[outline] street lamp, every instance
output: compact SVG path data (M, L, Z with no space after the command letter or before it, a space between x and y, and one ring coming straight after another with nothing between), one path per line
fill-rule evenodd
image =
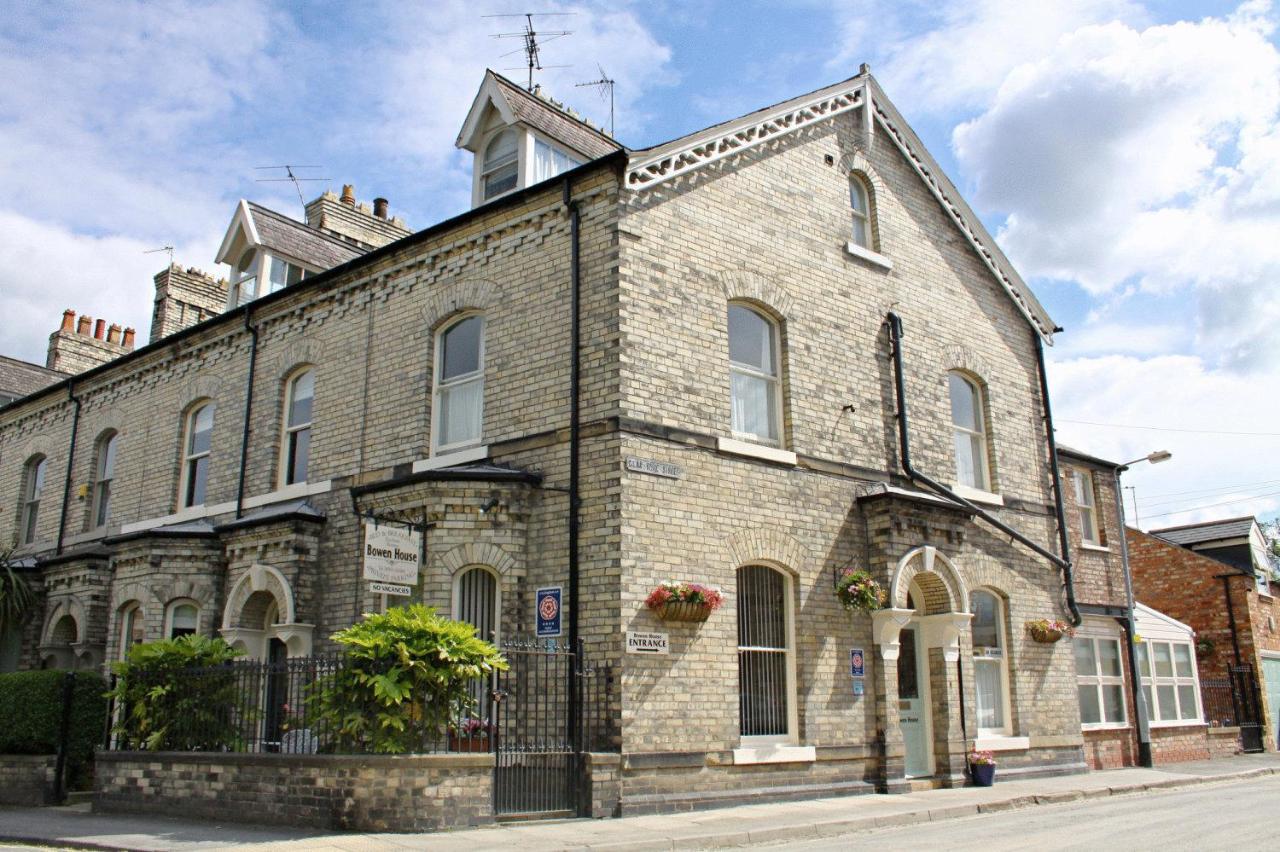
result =
M1123 512L1121 474L1131 466L1143 462L1157 464L1169 460L1173 454L1166 450L1160 450L1117 466L1114 472L1114 499L1117 516L1119 520L1122 564L1127 600L1128 657L1134 696L1134 703L1138 734L1138 763L1144 767L1152 767L1149 723L1145 699L1141 686L1141 674L1138 670L1134 638L1137 634L1134 614L1135 604L1127 546L1127 535Z

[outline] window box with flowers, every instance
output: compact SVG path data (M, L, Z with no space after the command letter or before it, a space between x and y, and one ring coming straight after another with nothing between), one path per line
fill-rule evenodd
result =
M973 749L968 756L968 761L972 778L975 786L988 787L994 783L996 760L992 751Z
M695 583L664 582L652 591L646 599L646 604L662 621L689 622L705 621L714 610L720 606L723 601L723 594L717 589Z
M844 569L838 577L836 585L836 596L845 609L871 612L885 606L888 596L883 587L864 570L849 567Z
M1076 630L1067 622L1059 620L1037 619L1026 622L1026 628L1033 641L1044 644L1051 644L1055 643L1064 637L1074 637Z
M455 724L451 724L449 730L449 751L456 753L485 753L490 751L490 737L493 732L493 726L488 719L483 719L468 717Z

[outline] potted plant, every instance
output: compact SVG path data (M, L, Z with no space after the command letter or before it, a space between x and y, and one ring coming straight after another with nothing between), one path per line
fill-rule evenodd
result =
M992 786L994 780L996 761L992 751L974 749L968 754L968 760L971 776L975 786L987 787Z
M1026 627L1033 640L1039 643L1048 644L1055 643L1065 636L1074 637L1075 633L1074 629L1069 623L1060 620L1036 619L1026 622Z
M719 607L723 601L723 594L717 589L695 583L679 583L667 581L661 584L650 593L646 600L646 605L664 621L698 622L706 620L712 611Z
M449 752L462 753L488 752L490 748L490 736L493 731L493 727L489 720L471 717L466 717L456 724L451 724L449 734Z
M848 567L843 570L838 578L836 586L836 596L845 609L871 612L884 606L887 601L887 593L879 583L864 570Z

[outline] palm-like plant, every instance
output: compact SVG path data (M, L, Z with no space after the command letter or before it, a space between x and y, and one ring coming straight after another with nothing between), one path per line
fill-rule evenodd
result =
M35 592L25 578L19 574L15 561L12 557L13 550L11 548L0 553L0 637L20 627L27 619L33 610L36 599Z

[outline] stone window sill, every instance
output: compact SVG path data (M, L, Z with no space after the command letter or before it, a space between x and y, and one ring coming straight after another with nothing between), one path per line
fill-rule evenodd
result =
M846 249L851 255L883 269L886 271L891 271L893 267L893 261L879 253L862 246L854 242L850 241L846 245Z
M972 502L1004 507L1003 497L999 494L959 484L952 483L950 487L955 494Z
M1082 724L1082 731L1086 732L1111 731L1122 731L1127 730L1131 727L1126 723L1100 723L1098 724Z
M489 446L482 445L443 453L415 461L412 466L413 473L439 469L482 460L489 458Z
M979 736L975 741L973 749L983 751L999 751L1024 750L1030 748L1030 738L998 735L991 735L987 736Z
M779 745L768 747L757 747L738 748L733 750L733 761L735 765L747 765L754 764L816 762L816 748L812 746L800 746Z
M1104 553L1109 553L1112 551L1109 547L1087 542L1082 542L1080 546L1082 550Z
M718 437L717 442L717 450L723 453L748 457L757 458L771 462L793 466L797 464L797 455L793 452L730 438Z

